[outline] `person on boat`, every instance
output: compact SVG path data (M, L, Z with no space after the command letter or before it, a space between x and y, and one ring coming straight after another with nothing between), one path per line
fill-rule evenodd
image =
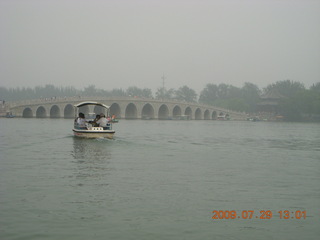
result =
M96 122L100 119L100 115L96 115L95 119L91 122L89 123L91 123L93 127L97 127L100 125Z
M95 123L99 124L99 128L100 127L106 128L108 123L109 122L107 118L106 118L104 113L101 113L100 116L99 120Z
M77 125L78 123L78 127L86 129L86 125L87 121L86 122L85 116L84 114L80 112L79 115L79 116L76 120Z

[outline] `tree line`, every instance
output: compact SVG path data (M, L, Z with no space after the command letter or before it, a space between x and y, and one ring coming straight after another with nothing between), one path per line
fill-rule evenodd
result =
M124 97L129 97L152 98L166 100L174 100L212 105L232 110L250 113L255 113L260 111L259 104L262 100L261 97L271 92L275 93L279 96L277 109L278 113L283 115L287 120L298 121L302 120L307 116L314 116L320 121L320 82L313 84L308 90L302 83L289 80L284 80L270 84L261 90L257 85L248 82L244 83L242 87L237 87L223 83L219 84L208 83L199 95L192 89L187 86L183 86L178 89L174 89L158 88L154 96L151 89L132 86L126 89L114 89L110 90L98 89L93 84L81 90L71 87L58 87L48 84L44 86L38 86L34 88L19 87L15 88L10 88L0 87L0 100L11 101L25 100L41 98L58 98L79 96Z

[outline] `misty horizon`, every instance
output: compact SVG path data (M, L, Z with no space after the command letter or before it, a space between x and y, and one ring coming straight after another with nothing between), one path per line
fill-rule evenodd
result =
M130 1L120 0L98 1L49 1L29 0L27 1L0 1L0 29L3 34L0 40L0 72L1 86L8 88L43 86L47 84L64 87L73 86L80 90L92 84L101 89L126 89L131 86L150 89L154 92L163 85L162 76L165 75L165 89L177 89L185 85L199 93L208 84L218 84L223 83L241 88L245 82L253 83L261 89L272 83L288 79L303 83L307 88L320 81L320 27L320 2L311 0L301 1L233 1L211 0L197 1L193 0L183 1Z

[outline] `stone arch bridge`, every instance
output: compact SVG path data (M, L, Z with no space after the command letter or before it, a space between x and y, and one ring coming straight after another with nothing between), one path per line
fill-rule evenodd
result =
M41 99L19 102L10 102L10 110L12 114L18 117L33 118L75 118L75 112L74 105L80 102L87 101L95 101L103 103L110 106L110 114L113 115L120 119L178 119L182 117L189 119L200 120L215 120L220 115L225 115L229 116L231 120L246 120L246 114L212 106L199 104L167 100L160 100L140 98L128 98L124 97L118 98L88 97L74 97L70 98L61 98ZM80 110L85 113L94 113L99 114L104 110L99 107L87 106Z

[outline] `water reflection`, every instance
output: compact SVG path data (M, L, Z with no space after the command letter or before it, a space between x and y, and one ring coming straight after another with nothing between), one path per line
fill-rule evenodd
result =
M103 179L106 175L110 174L111 168L109 167L111 156L110 150L110 146L108 146L108 140L102 139L83 139L73 137L73 148L72 155L75 160L76 165L74 174L77 179L84 179L87 181L93 180L96 181Z
M110 151L108 151L108 141L110 140L104 139L86 139L73 137L73 145L74 149L72 153L73 157L76 159L80 160L93 161L97 161L106 159L110 159L111 157Z

